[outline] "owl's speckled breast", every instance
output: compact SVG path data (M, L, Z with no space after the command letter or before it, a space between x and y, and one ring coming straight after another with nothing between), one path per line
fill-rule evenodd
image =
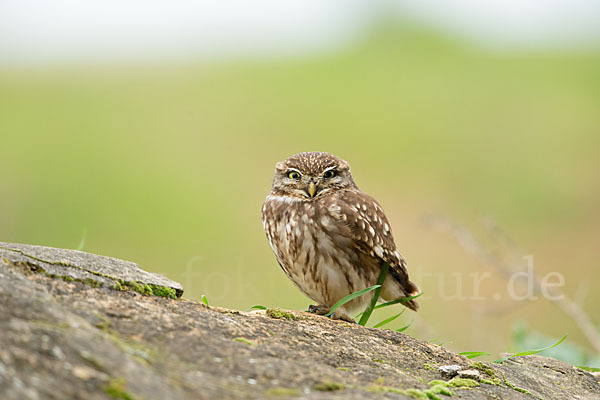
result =
M321 304L332 304L346 295L363 288L365 280L370 281L374 279L368 269L355 268L364 263L360 253L352 245L352 239L344 235L329 210L336 207L334 195L313 201L307 201L286 196L268 195L263 208L263 224L272 248L282 268L297 287L309 297ZM363 296L360 301L355 301L351 308L360 307L369 300L368 296Z

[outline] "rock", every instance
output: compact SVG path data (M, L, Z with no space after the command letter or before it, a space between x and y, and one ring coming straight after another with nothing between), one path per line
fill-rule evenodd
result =
M0 258L0 396L1 400L26 399L258 399L282 397L317 399L445 398L450 394L462 399L542 399L599 398L600 385L593 375L556 360L538 356L518 357L519 362L509 362L498 365L473 362L443 348L391 330L371 329L302 312L275 310L249 313L208 306L196 301L159 297L125 284L120 288L112 283L122 281L167 288L180 294L182 287L166 278L142 271L136 264L80 252L32 246L2 244ZM477 371L481 379L441 376L444 369L465 375Z
M439 371L440 371L442 376L447 378L451 378L458 375L458 371L460 371L463 367L464 366L456 365L444 365L446 366L442 366L438 367Z
M129 286L138 291L144 291L148 294L161 294L168 297L181 297L183 289L179 283L172 281L159 274L144 271L135 263L74 250L60 249L48 247L22 244L15 244L0 242L0 259L6 259L13 263L22 263L34 272L40 272L50 276L62 278L66 280L78 280L93 285L115 287Z
M458 371L458 376L461 378L472 379L478 381L480 380L480 375L479 371L471 369L466 369L468 370L464 370Z

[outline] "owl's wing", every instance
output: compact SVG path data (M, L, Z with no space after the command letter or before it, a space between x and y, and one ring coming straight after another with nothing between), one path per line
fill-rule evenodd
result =
M341 225L347 229L347 234L353 239L355 247L365 254L379 260L382 265L386 261L389 265L389 272L398 283L406 296L413 296L420 293L418 286L409 280L408 272L406 268L406 263L397 249L392 234L390 225L381 206L371 197L364 193L357 191L343 191L332 197L332 201L328 208L329 212ZM415 300L411 300L402 304L416 311L419 306Z

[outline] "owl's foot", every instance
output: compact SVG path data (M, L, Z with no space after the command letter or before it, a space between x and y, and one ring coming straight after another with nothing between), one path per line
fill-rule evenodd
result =
M313 313L319 315L324 315L328 313L329 313L330 307L329 307L322 305L309 305L307 310L309 313Z
M328 317L335 320L342 320L351 323L356 323L354 319L344 312L339 309ZM319 315L325 315L329 313L330 307L322 305L309 305L308 310L309 313L313 313Z

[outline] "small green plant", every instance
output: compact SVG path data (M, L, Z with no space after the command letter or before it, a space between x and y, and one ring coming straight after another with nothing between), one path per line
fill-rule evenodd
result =
M201 296L201 300L206 306L210 308L209 303L207 298L203 293Z
M364 312L359 321L359 325L365 326L372 313L376 306L382 289L383 284L387 275L389 269L389 265L387 262L383 262L376 286L379 286L375 290L374 295L372 299L370 304Z
M577 368L590 372L600 372L600 368L591 367L587 366L577 366Z
M234 341L246 344L247 345L252 346L256 344L252 341L248 339L241 337L237 337L233 339Z
M465 356L467 358L471 359L486 355L490 355L490 353L484 352L472 352L466 351L468 352L462 352L457 354Z
M398 332L403 332L411 326L414 321L411 321L410 323L398 329L395 330Z
M414 296L405 297L377 305L384 281L389 270L389 264L385 262L382 266L381 271L378 277L377 284L350 294L337 301L324 316L328 317L334 314L336 310L354 299L370 292L374 291L373 297L368 307L362 312L358 314L355 318L360 318L358 324L365 326L374 310L400 303L404 303L421 296L424 293L420 293ZM405 310L376 324L373 328L379 328L390 323L402 315ZM268 307L261 305L255 305L244 310L247 312L254 309L263 310L268 310ZM412 322L395 331L402 332L411 326ZM208 306L205 296L202 295L203 302Z
M375 285L365 289L355 292L344 297L337 302L331 307L330 311L326 314L325 315L326 317L330 316L340 307L354 299L363 295L373 290L375 290L381 287L381 285Z
M79 244L76 249L76 250L81 251L83 250L86 240L87 234L87 228L84 228L83 230L81 239Z
M378 309L400 303L404 303L417 298L423 295L425 293L423 292L416 295L407 297L400 298L392 301L380 304L374 307L374 309Z
M389 268L389 264L385 262L382 266L381 271L378 277L377 284L362 290L358 291L346 296L338 301L334 305L325 316L331 316L337 309L350 301L371 291L375 291L372 299L368 307L362 312L357 315L356 318L360 317L358 324L364 326L366 325L371 315L374 310L400 303L404 303L421 296L424 293L420 293L414 296L405 297L377 305L383 284L387 275ZM378 328L389 323L398 317L403 313L399 313L377 324L374 328ZM397 330L399 332L406 330L413 322Z
M404 313L405 310L402 310L400 313L396 314L393 316L382 321L375 325L374 324L374 328L379 328L393 321Z
M246 312L250 311L254 309L262 310L266 310L269 308L263 305L255 305L250 307L245 310Z
M544 351L555 347L559 345L565 340L568 335L564 335L559 341L550 346L535 350L529 350L509 355L494 361L493 362L499 364L511 358L520 356L533 355L537 354Z

